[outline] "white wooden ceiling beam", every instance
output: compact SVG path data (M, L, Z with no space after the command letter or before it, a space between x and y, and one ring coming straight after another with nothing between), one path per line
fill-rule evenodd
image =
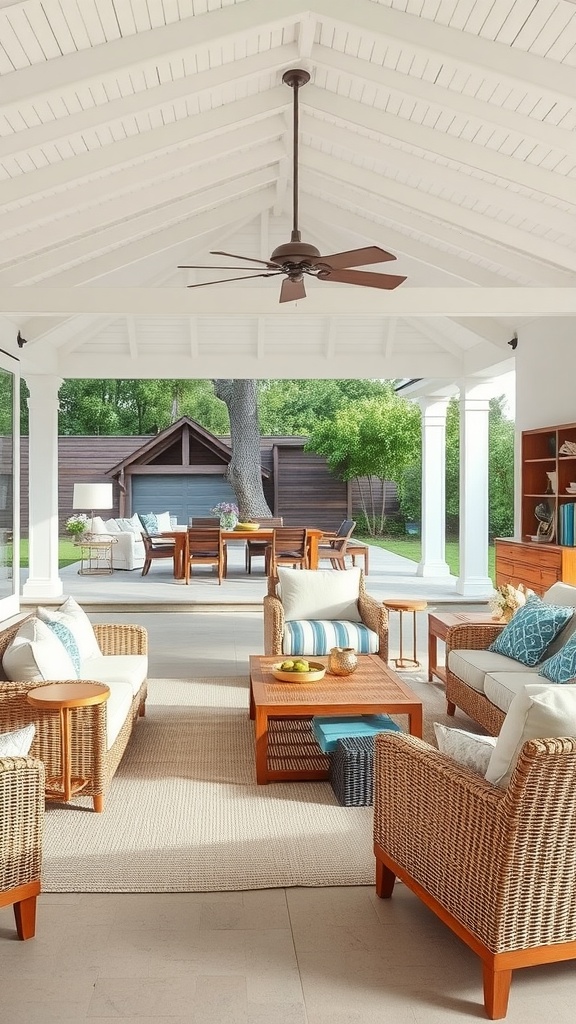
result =
M438 319L432 322L423 318L418 319L410 316L404 318L406 323L413 328L416 333L432 342L436 346L442 350L454 355L462 357L464 346L460 345L442 331L443 319Z
M76 219L78 212L87 207L100 208L107 201L121 196L123 202L146 188L155 188L162 183L184 175L190 175L194 183L196 173L212 161L221 161L227 173L231 173L229 157L235 158L239 149L256 149L279 140L285 130L284 118L277 115L213 137L208 140L157 156L138 164L125 167L99 178L74 185L64 191L38 198L0 214L0 237L5 238L22 231L24 227L28 230L50 221L64 217L69 213Z
M523 138L530 138L539 144L543 144L576 157L576 137L575 133L539 119L472 96L467 93L444 87L427 79L423 79L317 44L314 49L313 58L314 66L337 74L354 82L363 81L381 90L385 90L436 106L443 110L450 110L467 118L486 124L493 124Z
M251 36L268 28L296 22L302 10L310 6L300 0L293 0L287 13L284 0L248 0L243 3L224 6L218 10L155 27L153 31L143 31L55 58L43 63L20 69L3 76L2 104L20 107L38 97L70 90L81 84L87 86L104 78L125 72L131 68L151 64L154 68L161 59L218 46L236 36Z
M571 204L575 203L573 179L539 167L526 161L509 156L475 143L389 113L373 107L369 107L343 96L308 85L302 96L302 107L321 112L337 122L346 122L383 137L388 137L470 167Z
M333 156L330 161L329 170L330 178L345 187L347 204L354 203L360 191L364 194L361 203L364 207L369 206L373 197L378 197L385 191L387 201L407 208L459 229L468 235L468 241L462 247L474 252L474 238L479 237L509 249L529 252L537 249L539 258L543 261L571 271L576 271L576 251L525 231L457 204L388 178L383 181L381 175L340 160ZM301 167L304 172L307 168L315 174L315 183L320 177L328 181L324 155L308 148L302 154ZM307 176L302 172L302 184L306 187Z
M574 277L572 273L552 268L520 252L504 248L482 237L465 233L457 224L450 224L376 197L367 196L359 190L355 192L349 187L343 190L341 185L333 179L307 176L306 180L310 186L315 183L314 194L310 201L314 205L320 198L332 201L335 205L346 204L351 208L355 203L358 213L362 213L367 219L378 217L386 221L385 227L373 225L371 235L378 226L380 237L388 234L388 221L397 225L400 231L405 230L452 247L455 254L469 253L478 259L483 259L538 285L554 286L573 285ZM394 253L398 254L404 251L399 244ZM501 283L509 283L503 277Z
M386 360L390 360L394 351L398 321L398 317L389 317L384 323L383 355Z
M293 66L299 54L295 43L281 46L204 71L142 89L137 92L42 123L0 138L0 160L30 152L44 145L73 138L93 129L122 123L123 119L136 117L143 113L150 114L178 101L211 94L215 90L241 84L271 73L277 74L279 68Z
M384 167L393 171L420 177L424 183L434 183L438 188L451 189L456 193L498 208L503 212L543 225L549 230L555 230L563 234L576 234L576 189L574 199L574 211L572 215L564 210L529 198L512 190L406 151L353 133L344 132L339 125L305 115L301 120L303 136L310 135L318 144L323 142L336 149L348 151L353 156L364 156ZM430 194L429 202L436 203L436 197ZM302 147L303 153L310 152L310 147ZM459 204L453 202L454 211L459 208Z
M464 331L469 335L474 335L483 341L487 341L496 347L506 351L513 334L510 328L489 317L470 318L465 318L451 317L451 322L461 330ZM510 355L510 348L507 353Z
M438 269L453 276L459 281L486 287L497 286L506 283L502 276L466 259L429 244L425 241L405 233L390 224L383 225L374 222L373 214L368 211L352 211L338 206L327 197L322 199L317 196L309 197L304 194L301 198L300 208L307 224L321 228L315 217L323 221L362 239L379 245L397 255L403 254L427 267ZM563 283L561 279L554 282L559 285Z
M300 17L298 24L298 32L297 41L298 57L300 61L307 62L312 56L317 25L317 20L310 12Z
M205 231L212 230L215 223L222 223L222 213L235 220L243 216L242 198L257 192L254 213L262 211L261 195L265 192L271 200L276 175L273 168L263 168L235 180L217 185L179 201L105 228L64 244L22 261L0 272L0 284L19 284L49 276L51 283L77 284L100 275L93 272L108 249L120 250L120 259L124 257L127 246L141 239L147 255L172 247L184 238L188 239L199 232L195 220L204 213L203 223Z
M183 146L206 141L221 132L247 125L281 112L290 104L290 92L283 86L215 108L209 111L131 136L125 139L18 176L2 182L2 203L6 205L54 190L65 190L79 181L96 179L102 174L147 160L153 156L178 150Z
M129 315L126 319L126 331L128 342L128 347L130 358L135 361L138 359L138 348L136 327L135 322L135 318Z
M84 210L49 223L50 253L75 239L90 236L94 249L100 248L98 241L105 227L117 224L134 224L133 235L138 233L138 219L158 211L161 222L167 223L183 216L178 212L187 206L188 202L204 190L210 190L218 184L239 182L231 191L239 194L245 190L241 179L268 168L267 180L276 180L277 166L285 151L279 142L274 142L236 154L233 161L221 159L196 167L192 173L158 181L125 195L103 201ZM18 271L18 262L46 250L45 233L29 231L13 237L0 251L0 265L8 264Z
M392 291L311 281L306 299L292 305L288 313L296 323L299 316L344 314L366 316L377 314L401 316L483 317L488 312L495 317L576 316L576 288L521 287L481 288L419 288L401 287ZM278 291L275 280L271 286L236 287L223 285L190 291L184 288L37 287L0 288L0 312L9 315L70 315L77 314L132 315L136 309L140 315L181 316L195 314L215 314L221 316L286 314L286 310L278 308Z
M550 61L538 55L526 52L517 47L501 45L487 38L450 27L426 17L419 17L370 0L354 0L353 6L346 0L311 0L309 7L326 22L338 23L345 28L353 27L372 36L404 45L408 51L430 56L435 55L443 64L450 60L457 66L467 68L471 67L513 87L521 86L537 88L540 95L572 104L576 93L576 69L566 63L554 62L554 75L550 74Z

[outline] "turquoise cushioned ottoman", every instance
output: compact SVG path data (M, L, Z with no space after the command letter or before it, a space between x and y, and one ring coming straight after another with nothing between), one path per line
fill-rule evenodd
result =
M330 770L329 779L339 803L344 806L368 806L373 804L373 776L374 736L381 731L401 731L398 725L387 715L375 715L371 716L351 716L339 718L314 717L313 728L317 741L323 750L329 754L330 762Z

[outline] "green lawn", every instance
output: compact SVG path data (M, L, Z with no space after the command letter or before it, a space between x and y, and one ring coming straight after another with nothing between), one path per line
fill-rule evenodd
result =
M59 538L59 568L63 567L79 560L79 549L74 546L73 542L69 537ZM21 539L20 546L20 566L27 569L29 565L29 546L27 538Z
M418 562L421 557L421 541L419 537L410 538L386 537L379 538L359 537L363 542L379 546L399 555ZM446 560L453 575L458 576L459 572L459 541L447 541L445 552ZM495 577L495 552L494 545L490 544L488 551L488 574L494 583Z

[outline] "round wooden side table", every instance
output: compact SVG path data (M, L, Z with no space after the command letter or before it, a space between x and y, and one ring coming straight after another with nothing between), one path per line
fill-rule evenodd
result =
M389 611L399 611L399 657L393 660L397 669L408 669L421 667L417 657L416 611L425 611L427 607L427 601L423 600L397 599L386 599L382 602ZM404 657L403 646L404 641L403 634L403 616L404 612L411 612L413 616L413 655L412 659Z
M27 700L33 707L47 711L58 711L60 716L61 770L61 777L46 778L46 798L67 802L87 785L90 780L72 777L71 752L71 713L73 709L104 703L110 696L109 687L104 684L77 681L77 683L52 683L37 687L28 693Z

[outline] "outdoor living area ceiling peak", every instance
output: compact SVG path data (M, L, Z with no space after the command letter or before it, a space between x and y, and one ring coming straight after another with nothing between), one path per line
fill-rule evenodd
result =
M88 334L111 366L125 367L121 349L104 345L108 325L124 317L130 362L137 363L145 341L138 316L188 317L188 358L192 360L205 317L234 316L252 333L262 376L272 375L266 321L280 315L274 281L239 282L220 289L184 288L203 281L173 270L180 263L203 263L214 248L266 259L285 239L278 230L289 220L291 187L291 96L281 79L288 68L305 68L312 77L301 95L299 189L303 237L323 254L376 245L398 256L393 271L410 278L400 290L378 293L325 282L303 303L331 360L330 316L382 317L382 341L375 376L419 376L419 366L385 366L395 347L391 319L418 319L420 350L436 351L440 337L449 358L462 368L491 366L523 315L574 314L568 303L576 275L576 6L567 0L508 0L423 3L419 0L293 0L239 0L233 3L197 0L107 0L0 3L0 333L13 346L18 329L28 342L21 355L34 352L61 373L75 373ZM478 338L473 361L461 352L459 328ZM347 352L354 359L354 337Z

